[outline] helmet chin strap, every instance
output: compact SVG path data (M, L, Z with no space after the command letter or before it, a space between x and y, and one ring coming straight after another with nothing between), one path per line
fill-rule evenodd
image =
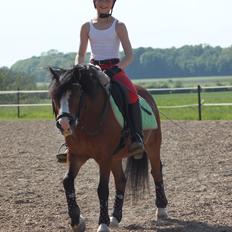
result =
M107 18L112 15L110 13L106 14L102 13L100 15L99 13L99 18Z
M110 12L105 14L106 13L101 13L99 14L99 18L107 18L111 16L113 11L113 10L112 8Z

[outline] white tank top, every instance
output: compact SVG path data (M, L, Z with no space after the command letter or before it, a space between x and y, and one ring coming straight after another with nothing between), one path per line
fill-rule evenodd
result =
M89 37L91 49L91 54L90 59L101 60L103 60L115 58L119 58L119 49L120 41L118 36L116 32L116 24L117 20L115 19L110 27L106 29L102 30L96 29L93 24L91 20L90 24Z

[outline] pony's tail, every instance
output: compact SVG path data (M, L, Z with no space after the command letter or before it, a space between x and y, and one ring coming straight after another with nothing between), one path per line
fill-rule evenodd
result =
M127 180L127 188L132 196L132 200L137 200L141 195L141 193L144 194L146 190L150 189L149 188L149 184L148 165L148 157L146 152L144 150L142 159L134 159L134 157L133 156L128 158L127 161L126 166L125 173Z

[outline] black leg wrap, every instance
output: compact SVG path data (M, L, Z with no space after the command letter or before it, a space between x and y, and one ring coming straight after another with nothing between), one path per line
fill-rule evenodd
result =
M66 175L63 181L63 184L65 191L68 207L68 213L71 219L71 224L72 226L77 225L79 224L80 210L76 202L75 192L74 185L74 178L70 175Z
M165 195L164 186L162 181L158 182L155 182L156 198L156 206L159 208L166 208L166 207L168 203L167 199Z
M105 185L104 182L101 182L98 188L98 193L100 204L100 210L99 225L103 223L109 226L110 222L110 220L108 212L108 202L109 190L108 188L104 188Z
M122 217L122 210L124 199L124 193L118 190L117 189L114 203L114 208L112 216L116 218L118 221L119 222L121 221Z
M100 200L100 212L99 223L98 221L99 225L103 223L107 225L108 227L110 223L110 219L108 213L108 201L104 201Z

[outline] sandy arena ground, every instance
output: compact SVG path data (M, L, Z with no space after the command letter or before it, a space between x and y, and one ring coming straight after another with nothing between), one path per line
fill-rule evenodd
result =
M169 232L232 232L232 121L188 121L180 122L162 121L163 134L162 157L164 165L164 177L167 197L169 201L168 210L170 219L156 226L155 218L154 189L152 178L150 178L150 192L134 206L128 197L124 206L124 216L120 228L112 231L146 231ZM41 232L70 231L66 202L62 182L67 166L56 162L55 154L63 139L55 127L54 121L16 121L8 122L0 121L0 232ZM76 180L76 195L83 215L86 219L87 232L96 232L98 219L99 205L97 196L98 174L98 167L91 159L82 169ZM113 181L111 177L110 190L110 210L112 207L114 195Z

